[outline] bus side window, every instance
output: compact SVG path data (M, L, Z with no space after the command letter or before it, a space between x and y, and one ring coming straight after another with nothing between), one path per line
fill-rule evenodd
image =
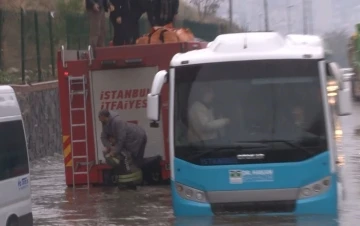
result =
M187 137L188 125L187 116L189 107L189 101L183 101L189 98L188 94L187 96L182 93L189 93L191 88L192 87L185 84L178 84L175 90L175 98L174 102L175 106L175 110L174 114L175 118L174 123L178 124L176 125L175 138L176 144L182 144L182 145L187 143ZM185 90L187 92L181 92ZM179 105L182 103L184 105Z
M29 173L29 169L28 156L25 137L22 120L17 120L15 121L6 121L0 123L0 181L5 180L19 176L24 175Z

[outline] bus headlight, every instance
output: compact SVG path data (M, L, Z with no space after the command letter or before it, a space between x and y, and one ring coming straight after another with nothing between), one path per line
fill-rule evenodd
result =
M330 182L331 180L330 176L329 176L303 187L300 189L300 193L298 199L301 199L313 197L326 192L329 188L331 184Z
M207 200L204 192L200 190L192 188L188 186L183 185L178 183L175 183L176 190L180 197L182 197L182 198L197 202L207 203Z
M342 136L343 134L343 133L342 129L336 129L335 131L335 135L338 136Z
M330 92L336 92L338 90L338 86L336 85L328 85L327 87L327 91Z

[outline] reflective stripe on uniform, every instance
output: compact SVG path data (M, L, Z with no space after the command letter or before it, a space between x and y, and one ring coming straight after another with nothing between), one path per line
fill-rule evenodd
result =
M139 171L130 174L122 175L118 175L118 182L121 183L134 182L142 180L142 172L141 170L137 170Z

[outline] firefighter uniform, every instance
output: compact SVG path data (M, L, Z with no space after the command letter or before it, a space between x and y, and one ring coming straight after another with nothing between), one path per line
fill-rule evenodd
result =
M110 19L114 29L113 45L117 46L122 45L135 44L136 40L139 36L139 24L138 22L140 18L144 11L144 10L140 3L140 0L110 0L110 3L114 6L114 10L110 12ZM120 18L120 22L118 18Z
M117 185L130 185L130 187L138 185L142 183L143 177L141 168L140 168L133 162L133 158L131 154L129 152L125 151L121 151L121 152L113 156L109 154L104 154L105 159L107 164L113 167L116 179L112 182L119 184Z

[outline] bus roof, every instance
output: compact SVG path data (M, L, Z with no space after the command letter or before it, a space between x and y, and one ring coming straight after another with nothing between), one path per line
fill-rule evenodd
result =
M196 64L220 62L235 61L257 60L276 59L323 59L325 55L323 40L320 37L311 35L291 35L283 36L276 32L255 32L253 33L240 33L220 35L213 41L208 44L207 48L199 50L195 50L185 53L176 54L171 61L171 66L178 66L186 64Z

